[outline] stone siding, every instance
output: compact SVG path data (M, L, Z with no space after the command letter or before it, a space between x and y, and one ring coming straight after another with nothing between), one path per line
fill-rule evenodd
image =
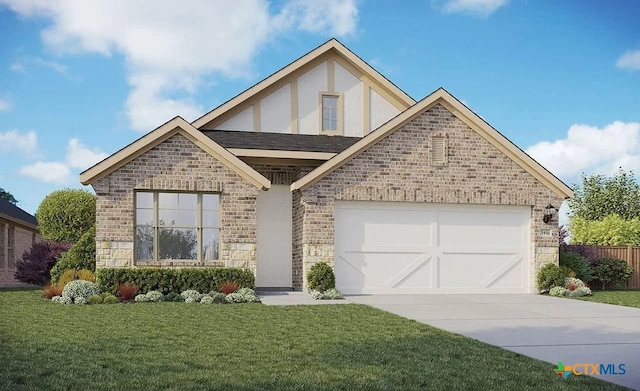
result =
M119 267L136 266L134 259L134 190L201 192L211 192L220 193L220 216L221 220L220 247L220 262L210 262L211 266L243 265L255 270L256 197L259 189L232 170L198 147L181 134L176 134L130 162L92 184L97 194L96 207L97 221L96 230L97 252L97 267ZM205 265L195 261L192 266ZM188 266L182 263L174 266Z
M320 261L333 262L334 226L334 200L415 202L426 203L518 205L531 206L531 286L535 286L535 273L542 264L550 262L557 263L558 240L556 223L546 224L542 221L545 206L550 203L559 208L562 199L473 130L442 105L437 104L322 179L302 191L299 197L304 205L302 237L301 244L303 248L303 276L313 263ZM446 136L447 150L447 163L443 165L431 164L431 139L433 135Z

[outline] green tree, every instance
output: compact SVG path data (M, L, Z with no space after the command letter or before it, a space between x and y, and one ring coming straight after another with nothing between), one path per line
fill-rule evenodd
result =
M0 188L0 199L3 199L14 205L18 204L18 200L10 193L6 191L2 188Z
M607 216L615 214L626 220L640 217L640 188L632 171L626 172L621 167L614 176L608 177L601 175L582 176L582 186L574 186L574 197L568 201L571 217L584 219L590 221L603 219Z
M640 245L640 218L624 219L616 214L605 216L602 220L587 220L583 218L576 217L572 217L569 227L571 234L571 244L602 245L618 246L625 245Z
M582 176L582 186L574 186L574 198L570 199L568 203L570 210L569 231L572 244L603 245L640 245L640 187L632 171L627 172L620 168L616 174L611 177L600 175Z
M78 241L84 233L90 230L95 225L96 207L95 196L90 191L75 189L65 189L52 192L42 201L36 213L36 217L42 237L47 240L71 242L74 243Z
M57 283L64 272L70 269L80 270L83 269L87 269L91 271L95 271L96 261L96 233L95 226L92 226L88 231L84 233L78 241L67 251L61 255L55 265L50 271L52 283Z

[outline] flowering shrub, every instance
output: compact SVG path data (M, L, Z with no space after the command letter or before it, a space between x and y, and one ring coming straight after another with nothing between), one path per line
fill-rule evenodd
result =
M209 293L209 295L212 299L214 303L224 303L226 302L225 297L226 299L226 295L223 293L217 291L213 291Z
M200 303L205 304L212 304L213 302L213 298L211 296L207 295L204 295L200 301Z
M318 290L313 289L309 291L310 296L315 300L319 300L323 299L323 294L322 292Z
M68 283L64 288L62 293L62 297L67 297L71 299L74 303L81 304L86 304L86 300L91 296L100 294L100 290L98 286L94 283L88 281L82 280L75 280Z
M247 288L240 288L237 292L229 294L225 298L226 302L233 303L259 303L260 300L253 289Z
M340 299L343 297L342 296L341 292L334 288L332 288L323 292L316 290L310 290L309 293L311 297L315 300L321 300L325 299L330 300Z
M147 294L139 294L135 296L134 301L137 302L147 302L149 301L146 295Z
M334 288L332 289L330 289L324 292L324 299L328 299L333 300L338 299L342 299L342 295L340 291Z
M161 292L153 290L146 293L147 301L152 302L160 302L164 300L164 296Z
M58 296L54 296L51 300L55 303L64 304L72 304L73 300L67 297Z
M566 296L570 293L569 292L566 288L559 286L557 286L550 289L549 294L552 296Z
M577 278L566 277L564 287L569 290L572 291L578 288L582 288L586 286L584 282L581 280Z
M195 290L186 290L181 293L181 296L185 298L185 302L199 302L201 300L204 295ZM189 299L194 299L191 301L189 301Z
M575 291L570 292L569 296L574 297L590 296L592 293L590 289L591 288L586 287L582 286L584 287L579 287L574 290Z

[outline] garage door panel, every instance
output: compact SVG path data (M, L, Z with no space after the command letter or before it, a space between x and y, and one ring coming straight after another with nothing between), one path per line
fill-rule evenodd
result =
M337 288L346 293L529 293L529 240L531 208L527 207L380 202L356 202L342 201L336 203L335 216L335 267Z
M527 239L523 232L523 222L527 221L523 213L516 214L498 213L440 212L438 216L438 237L440 246L469 246L498 247L502 246L517 247L522 247Z
M371 289L386 289L404 287L419 287L424 285L426 280L431 285L431 276L430 255L426 253L394 253L393 262L389 262L389 252L380 253L374 252L363 253L357 252L345 252L339 255L335 263L336 285L345 292L359 292L362 287L367 287Z
M419 243L423 245L432 245L428 242L424 242L424 238L431 238L431 223L426 223L433 220L433 212L419 211L415 212L379 209L348 209L337 215L338 225L349 225L349 230L344 232L348 243L361 243L365 245L384 245L409 246ZM349 224L350 220L360 222L359 224Z
M524 275L523 260L521 254L490 254L468 253L452 253L443 255L440 264L440 279L439 288L463 288L474 287L479 289L504 288L522 288Z

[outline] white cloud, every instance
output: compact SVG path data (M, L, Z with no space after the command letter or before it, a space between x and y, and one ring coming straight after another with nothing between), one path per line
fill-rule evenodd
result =
M106 158L108 155L96 148L90 148L79 142L79 139L72 138L67 145L67 165L71 168L80 169L84 170L92 166L98 162Z
M0 112L10 110L12 107L11 101L5 98L0 98Z
M97 53L106 56L123 55L127 66L127 80L132 88L125 104L130 124L135 130L148 131L176 115L180 115L190 120L204 112L203 108L193 102L192 97L205 76L217 73L231 78L251 75L252 59L265 43L274 38L299 30L343 35L352 33L357 23L356 0L333 0L326 2L309 2L298 0L290 0L281 7L280 12L273 12L267 0L240 0L233 2L217 2L202 0L183 2L178 7L173 0L156 0L150 8L148 1L103 0L87 2L68 0L53 1L37 0L0 0L23 17L38 17L52 22L42 33L43 40L52 49L60 54Z
M91 148L83 144L77 138L71 138L67 144L66 151L66 158L65 162L55 161L49 161L47 162L39 161L33 164L23 166L19 171L19 173L45 183L50 183L62 185L72 183L78 181L72 175L72 170L83 170L88 168L107 157L107 154L96 148Z
M632 50L626 52L617 59L616 65L618 68L632 70L630 71L635 71L640 70L640 50L630 51Z
M36 132L32 131L22 133L16 130L10 130L0 134L0 152L8 152L15 151L31 157L38 155L38 145Z
M63 185L69 183L71 177L69 168L66 164L58 162L42 162L38 161L36 163L22 167L19 171L20 174L24 175L45 183L50 183Z
M584 125L574 125L570 127L565 138L550 142L546 141L540 142L526 149L526 152L554 174L566 180L574 180L582 173L598 173L609 175L615 173L618 168L640 172L640 123L635 122L627 123L616 121L602 128Z
M441 7L442 12L447 14L456 13L460 13L474 15L483 17L487 17L499 9L507 4L508 0L445 0Z
M316 1L300 0L291 0L284 7L281 13L275 19L282 23L282 28L288 28L292 26L301 30L317 33L328 32L333 35L342 36L352 34L355 32L358 19L358 11L355 1L333 0Z

